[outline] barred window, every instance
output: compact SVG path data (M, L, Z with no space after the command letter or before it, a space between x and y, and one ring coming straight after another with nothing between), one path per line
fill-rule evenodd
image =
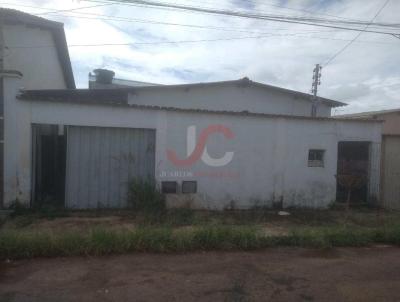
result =
M311 167L324 167L324 160L325 150L317 149L311 149L309 150L308 159L308 166Z

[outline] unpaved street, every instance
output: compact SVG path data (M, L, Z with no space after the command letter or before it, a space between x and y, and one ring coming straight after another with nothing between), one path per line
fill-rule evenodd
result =
M0 301L129 301L363 301L400 301L400 249L392 247L377 247L373 248L321 250L279 248L256 252L211 252L174 255L142 254L102 257L42 259L2 262L0 269Z

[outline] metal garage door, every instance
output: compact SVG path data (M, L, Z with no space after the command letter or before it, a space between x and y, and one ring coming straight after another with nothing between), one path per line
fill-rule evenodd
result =
M143 129L108 128L96 127L82 127L70 126L68 130L66 180L66 208L100 208L123 207L127 206L126 199L128 180L137 177L154 179L155 167L155 130Z
M400 209L400 136L384 136L383 141L383 171L382 175L383 177L382 181L383 197L384 207L391 209Z

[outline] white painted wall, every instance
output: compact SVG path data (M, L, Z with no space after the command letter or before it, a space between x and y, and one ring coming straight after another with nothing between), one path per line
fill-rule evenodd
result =
M66 88L66 84L53 37L51 31L23 25L12 24L1 25L5 48L3 56L4 62L4 69L9 70L19 70L23 75L21 86L26 89L61 89Z
M30 107L15 98L21 86L22 79L15 75L11 74L9 75L2 75L3 84L4 106L4 196L4 207L17 200L29 204L30 199L31 181L31 120Z
M192 207L223 208L233 203L237 207L249 207L258 204L270 205L272 201L282 198L284 206L298 206L325 207L335 199L337 148L338 141L371 141L375 158L372 162L370 194L379 196L379 151L381 139L381 124L376 122L328 120L285 118L271 118L183 112L142 109L96 105L23 101L14 99L9 91L5 110L16 110L15 121L6 123L6 166L6 204L16 199L28 203L30 196L31 135L30 124L35 123L111 127L146 128L156 129L156 174L158 180L198 180L198 194L170 196L169 201L192 203ZM226 139L220 134L213 134L207 143L209 154L214 157L222 156L226 151L234 151L233 161L223 168L210 167L199 161L191 167L177 168L166 158L166 148L174 149L181 158L186 156L186 131L188 126L195 125L198 132L211 124L221 124L231 129L236 137L230 140ZM312 168L307 166L307 157L309 148L321 148L326 150L325 168ZM234 177L215 177L215 173L224 173ZM194 176L170 176L185 173ZM199 176L199 174L214 174L214 176Z
M279 91L253 86L247 86L229 83L226 84L191 87L176 87L166 88L162 87L142 88L131 94L128 101L132 104L137 104L180 108L193 109L201 109L225 111L246 111L259 113L291 115L310 116L311 112L311 101ZM319 103L317 115L323 117L329 117L331 113L331 107L323 103Z

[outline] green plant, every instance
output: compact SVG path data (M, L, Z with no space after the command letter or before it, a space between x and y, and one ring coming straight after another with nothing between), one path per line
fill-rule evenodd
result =
M134 178L129 182L128 189L128 197L127 195L128 204L134 209L140 212L144 212L154 214L159 214L164 212L166 207L164 197L157 186L155 185L154 181L141 179L139 178Z
M375 228L334 226L298 228L288 234L271 236L264 234L260 228L253 226L239 226L218 224L174 229L167 226L147 227L138 227L133 230L121 230L97 228L84 232L75 230L56 232L48 230L44 231L33 231L19 230L0 231L0 259L15 259L20 258L89 255L100 255L117 254L133 252L157 252L161 253L176 252L183 252L204 250L253 250L263 248L279 246L292 246L301 247L324 248L352 246L352 247L367 246L376 243L400 245L400 224Z
M9 207L9 209L13 211L11 216L15 216L24 215L31 213L32 211L28 206L22 203L17 199L11 203Z
M31 215L22 215L14 218L15 222L16 229L17 228L22 228L26 227L30 225L34 222L34 217Z

